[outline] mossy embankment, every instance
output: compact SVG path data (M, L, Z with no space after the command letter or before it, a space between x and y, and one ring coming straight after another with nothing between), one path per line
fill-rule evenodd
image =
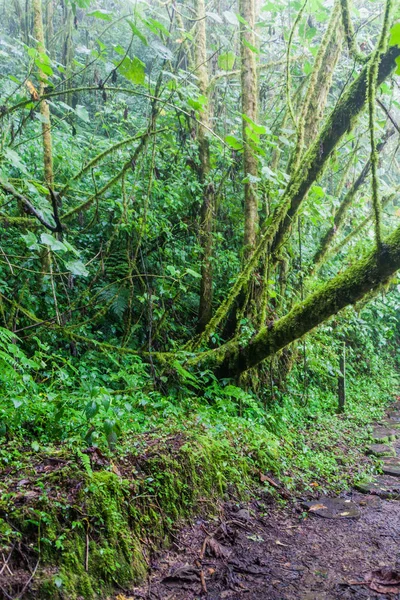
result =
M212 512L220 499L230 491L240 496L246 495L256 476L255 464L268 469L276 459L276 443L271 434L256 448L236 447L232 440L207 436L199 427L191 432L164 435L160 433L138 436L118 456L105 455L95 447L82 451L68 447L48 448L36 453L26 447L19 451L8 449L9 463L3 470L0 510L0 548L10 558L1 578L2 592L12 597L23 592L23 597L46 599L88 599L105 596L112 588L122 588L145 577L151 552L169 543L172 527L196 511Z

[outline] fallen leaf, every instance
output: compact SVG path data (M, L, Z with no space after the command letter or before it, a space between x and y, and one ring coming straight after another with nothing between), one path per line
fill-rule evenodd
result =
M325 505L321 504L316 504L309 507L309 511L316 511L326 509L328 508Z
M27 80L25 83L26 86L31 95L33 100L36 101L40 100L39 99L39 95L37 91L31 81Z
M280 540L276 540L275 543L277 545L285 547L289 547L289 545L281 542Z
M179 584L183 581L187 581L196 582L200 580L200 574L199 569L192 566L185 564L187 565L180 565L172 568L169 575L162 580L163 583L170 584Z
M260 472L260 480L262 483L266 482L270 483L273 487L278 488L280 487L280 485L270 477L266 475L265 475Z
M122 476L120 471L118 467L113 463L111 463L112 471L115 474L120 477Z
M217 558L228 558L231 554L231 550L220 543L214 538L209 538L207 541L207 547L210 552Z

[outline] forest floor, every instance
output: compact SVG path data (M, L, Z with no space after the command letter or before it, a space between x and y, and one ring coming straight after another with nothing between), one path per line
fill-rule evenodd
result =
M287 498L284 489L278 488L277 498L261 494L251 502L244 504L229 502L221 503L218 516L207 520L199 519L177 532L172 549L157 554L153 558L148 579L144 585L116 596L118 600L143 598L149 600L275 600L312 600L400 598L400 501L400 468L400 458L384 457L382 465L383 474L362 488L363 494L356 490L344 493L333 501L325 496L311 501L307 498ZM380 446L373 448L379 454L400 456L400 402L391 407L385 422L377 424L373 437Z

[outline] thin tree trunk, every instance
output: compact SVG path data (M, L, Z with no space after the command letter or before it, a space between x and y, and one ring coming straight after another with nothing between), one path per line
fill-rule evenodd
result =
M48 186L53 189L54 183L52 145L51 126L51 122L49 106L46 100L41 100L40 105L40 111L42 118L42 133L43 151L44 173L44 178ZM34 36L37 42L37 51L45 55L46 50L45 45L41 0L33 0ZM41 253L41 258L42 274L52 272L51 267L51 250L48 245ZM39 90L39 96L43 97L47 76L43 71L39 70L38 76L40 81ZM51 273L51 280L53 288L53 293L55 294L53 275ZM55 307L57 315L57 305L55 299Z
M42 133L44 160L44 173L46 182L52 189L54 181L53 168L52 143L50 110L48 104L44 99L40 103L40 111L42 118ZM37 51L45 55L46 50L45 46L43 24L41 0L33 0L34 24L34 36L37 42ZM46 74L39 70L39 80L40 78L39 93L40 98L44 94L44 90L47 78Z
M51 42L53 38L54 34L54 26L53 22L54 14L54 7L53 0L48 0L46 7L46 19L47 25L46 30L47 48L49 55L53 55L51 46Z
M340 13L338 4L327 27L332 27L331 36L325 48L321 49L323 54L316 77L315 86L309 91L309 95L304 112L304 144L307 149L317 135L320 122L322 119L328 98L328 94L331 87L334 71L342 49L343 35L340 19Z
M201 123L198 127L197 135L200 163L199 175L203 190L203 200L200 215L200 243L202 250L202 256L199 309L197 329L199 333L204 330L212 315L213 279L212 257L213 253L213 235L215 204L215 193L213 183L209 180L210 172L210 151L207 127L209 127L210 120L209 107L207 102L200 112ZM199 90L202 96L207 97L207 91L209 83L208 72L206 42L206 30L205 5L204 0L197 0L197 35L195 49L195 66Z
M256 48L256 40L254 31L256 18L255 11L255 0L239 0L239 12L248 25L240 24L241 73L241 106L243 115L257 123L258 101L256 53L250 47ZM242 123L244 145L243 156L243 162L245 181L244 193L245 197L244 244L245 260L251 254L256 245L259 222L258 211L257 181L258 177L258 163L251 138L252 131L251 125L244 117Z

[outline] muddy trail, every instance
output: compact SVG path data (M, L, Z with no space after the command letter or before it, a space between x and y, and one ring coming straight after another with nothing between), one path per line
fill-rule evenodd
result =
M193 600L200 598L207 600L312 600L400 598L400 402L393 404L385 420L376 424L369 451L382 459L382 473L371 482L335 498L297 498L281 505L269 496L258 495L257 500L247 504L224 503L220 508L218 517L208 520L200 519L177 534L172 548L153 557L150 574L145 585L118 594L118 600L137 598L152 600ZM285 498L285 492L272 480L277 487L277 493Z

